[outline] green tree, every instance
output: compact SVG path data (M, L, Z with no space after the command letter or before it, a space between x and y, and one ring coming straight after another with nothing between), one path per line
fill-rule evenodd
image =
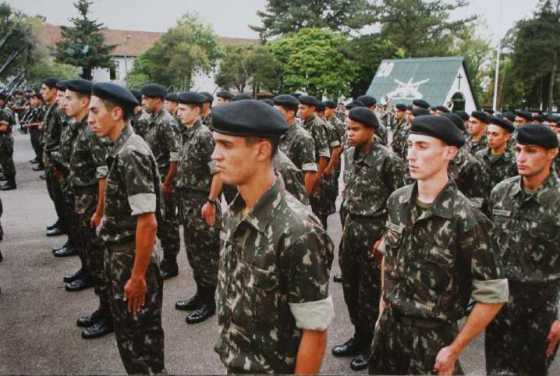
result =
M468 3L464 0L384 0L375 7L376 15L376 20L381 26L381 37L388 40L395 46L403 50L405 57L447 56L453 44L454 36L463 31L466 26L477 18L473 17L451 20L450 13L465 7Z
M373 21L372 7L367 0L268 0L264 11L256 12L262 21L262 26L250 26L253 30L257 31L263 40L276 36L299 31L304 28L328 28L335 31L347 32L360 29Z
M323 29L303 29L296 33L287 35L269 44L268 47L282 67L281 75L281 90L285 92L302 90L317 96L327 95L331 97L337 97L349 94L351 83L355 78L358 68L343 54L348 42L345 36L339 33Z
M188 89L192 87L194 77L198 74L209 74L215 67L217 60L221 56L222 51L218 43L217 38L211 27L199 21L197 17L187 14L178 20L177 25L169 30L148 50L135 61L134 67L128 77L129 83L138 84L148 81L156 82L177 89Z
M86 79L91 79L93 69L97 67L102 68L109 68L113 67L111 52L115 46L106 44L102 32L103 24L89 18L90 8L93 1L85 0L79 0L73 5L79 11L79 16L69 19L73 25L72 27L61 26L62 39L57 43L56 50L56 58L58 62L81 67L82 71L81 76Z

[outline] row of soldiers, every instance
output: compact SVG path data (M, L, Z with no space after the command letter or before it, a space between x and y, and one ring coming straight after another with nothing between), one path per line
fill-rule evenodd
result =
M556 174L550 171L559 144L555 134L542 124L516 128L515 144L520 177L505 180L489 194L487 186L477 186L478 174L464 176L474 162L486 175L491 170L472 149L482 137L476 131L477 120L487 124L489 161L510 146L491 141L493 126L508 131L504 118L488 119L476 111L466 121L456 114L432 114L417 101L411 108L397 107L392 147L387 147L388 133L375 114L375 99L365 96L351 103L345 124L336 115L337 104L306 96L281 95L266 103L219 93L220 105L210 110L210 97L193 91L170 96L162 85L148 84L137 94L109 83L45 80L41 94L49 105L42 126L43 159L51 198L61 191L60 217L64 218L64 230L82 262L82 269L65 280L70 291L94 285L100 301L99 310L78 320L85 338L93 338L115 330L120 353L128 373L147 373L164 371L161 319L162 279L178 275L179 223L183 226L185 246L197 288L194 297L176 302L176 308L190 312L186 323L203 322L218 309L220 335L216 349L228 371L259 373L318 372L325 346L325 332L334 316L328 288L334 246L326 233L327 217L335 211L341 155L344 149L344 187L341 211L343 234L339 250L344 296L355 332L350 340L331 349L335 356L354 356L350 366L356 370L369 366L372 373L455 373L458 354L492 319L508 299L508 277L511 297L527 293L526 287L555 285L557 269L551 246L558 225L553 203L558 195ZM529 369L529 374L547 369L559 335L551 329L548 348L527 364L517 330L520 316L536 342L547 337L558 296L553 288L540 290L538 310L546 306L546 321L519 314L534 310L534 301L521 300L507 306L490 327L502 342L487 345L488 372ZM156 232L164 252L160 264L153 251ZM508 200L511 191L528 193L520 203ZM508 206L524 203L530 213L514 213ZM406 156L398 152L399 138L405 137ZM530 264L517 264L527 260L519 251L531 249ZM456 322L466 315L470 317L459 333ZM222 215L221 193L229 203L228 211ZM492 233L492 224L481 210L502 226ZM65 88L63 98L56 108L56 93ZM466 310L470 298L475 304L470 313ZM528 234L512 235L512 227ZM63 122L61 111L74 121ZM547 155L539 159L530 153Z

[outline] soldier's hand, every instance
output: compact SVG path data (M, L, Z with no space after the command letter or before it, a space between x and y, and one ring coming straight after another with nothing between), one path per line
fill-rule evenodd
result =
M553 355L560 340L560 320L555 320L552 324L548 335L547 338L548 345L546 351L546 356L549 357Z
M216 208L214 204L210 202L206 202L203 206L201 212L202 217L206 222L209 226L213 226L215 224L216 214Z
M147 286L146 281L144 277L131 277L125 285L124 290L125 297L124 299L128 304L128 311L133 314L135 314L143 308L145 302L145 298L147 291Z
M163 193L166 200L169 200L171 197L172 191L172 187L170 184L166 184L164 182L161 186L161 189Z
M383 237L381 238L375 242L371 250L371 256L372 256L380 263L383 257L383 253L381 251L382 248L384 243L384 239Z
M96 229L99 225L100 224L102 219L102 215L95 212L92 216L90 220L90 227L94 229Z
M443 376L452 376L454 371L456 362L458 359L459 355L452 350L450 346L448 346L441 349L438 353L436 357L435 365L434 366L434 370L438 375Z

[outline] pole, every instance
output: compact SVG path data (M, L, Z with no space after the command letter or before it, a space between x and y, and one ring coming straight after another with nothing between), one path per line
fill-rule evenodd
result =
M499 9L499 21L498 25L499 29L498 34L499 37L498 44L496 61L495 78L494 86L493 105L493 111L497 111L498 92L499 84L500 59L501 57L501 37L502 15L502 10L503 0L500 0Z

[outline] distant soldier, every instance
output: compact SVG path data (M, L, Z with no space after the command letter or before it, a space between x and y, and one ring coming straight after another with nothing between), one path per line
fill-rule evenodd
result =
M231 92L224 90L223 91L219 91L216 95L216 105L218 106L227 103L231 102L232 98L233 100L233 95Z
M178 117L184 129L178 170L177 183L180 217L184 232L185 247L196 285L196 292L190 299L177 301L175 307L180 310L191 311L186 317L186 323L191 324L198 323L206 320L215 314L215 295L220 242L221 216L221 205L219 199L222 189L222 183L217 174L211 155L214 148L214 142L211 130L203 124L201 119L202 109L206 100L203 95L193 92L179 93Z
M416 182L393 193L387 202L388 216L383 244L377 243L375 248L383 253L382 269L383 291L379 306L380 314L376 327L369 367L369 374L381 375L438 374L449 375L462 373L458 360L463 350L489 323L508 299L507 280L502 277L490 237L491 223L456 187L447 175L448 165L466 139L448 118L440 116L421 116L413 121L408 141L408 163L411 176ZM467 306L471 298L475 303L462 328L457 329L457 322L467 314Z
M329 291L329 276L333 255L333 244L315 215L305 206L286 192L274 174L272 161L279 138L289 128L280 114L264 103L252 100L237 102L216 107L213 114L213 125L216 147L212 157L223 183L238 186L240 194L232 204L224 222L223 245L221 250L217 297L220 335L215 348L229 374L243 373L258 374L317 374L320 370L326 344L326 331L333 318L334 311Z
M15 119L12 112L8 108L0 109L0 163L4 177L6 180L0 187L1 191L13 190L17 188L15 178L16 174L15 165L13 160L14 144L14 139L12 133L12 127L15 126Z
M492 216L495 226L493 234L497 247L496 256L501 259L510 288L510 298L508 303L486 330L486 367L488 375L546 375L555 356L560 338L560 322L558 314L558 304L560 296L560 259L558 255L558 246L560 239L560 219L558 212L560 201L560 182L551 169L553 161L558 153L558 139L550 129L541 125L525 125L517 130L516 161L520 176L507 179L496 186L492 192L490 200Z
M207 126L210 126L211 124L212 117L211 116L212 106L214 101L214 97L210 93L206 92L201 92L200 94L204 96L204 103L202 107L201 118L202 123Z
M376 113L376 109L377 101L376 99L368 95L364 95L356 98L361 102L371 111L378 117L378 121L379 127L377 130L376 135L379 139L383 145L388 145L388 134L387 130L384 125L380 122L379 118Z
M480 151L485 149L488 144L488 140L486 135L487 127L490 122L490 117L486 113L478 111L473 111L470 116L468 129L469 136L464 147L469 152L473 155Z
M142 104L142 94L140 90L131 90L131 92L134 96L138 102L138 105L134 109L132 118L130 119L131 125L137 135L144 137L146 124L141 120L146 116Z
M394 109L394 115L393 119L394 121L392 127L393 131L393 135L391 145L393 151L404 160L406 152L406 145L408 134L408 127L406 118L406 114L407 106L403 104L397 104Z
M515 115L514 125L518 128L524 125L528 124L533 121L533 116L531 112L527 111L517 111L516 110Z
M40 93L35 91L31 94L30 101L30 105L28 109L24 114L21 120L21 124L28 129L30 137L31 144L35 153L35 158L30 162L33 164L38 165L32 168L33 171L40 171L44 170L44 167L42 159L42 154L43 154L41 142L41 126L45 113L45 109L43 99Z
M176 93L171 93L173 92L167 94L165 98L164 105L165 110L171 114L175 119L177 118L176 113L177 115L178 99L178 94Z
M180 143L179 128L174 116L164 108L164 99L167 94L166 90L163 86L156 84L147 84L142 89L142 93L146 114L143 119L145 125L143 138L150 147L158 165L159 174L162 179L161 184L161 190L163 194L163 209L158 219L158 235L164 255L160 266L163 278L167 279L178 275L178 269L177 258L180 248L179 221L177 214L177 194L174 187L178 167Z
M345 166L350 172L343 195L344 206L346 215L339 254L339 262L343 277L343 287L344 297L354 329L354 335L350 340L333 348L332 353L336 356L355 356L350 365L353 370L361 370L367 368L370 348L374 332L374 319L378 314L378 304L380 292L380 272L378 264L370 252L375 242L382 237L387 213L386 200L392 192L404 184L404 164L394 153L380 143L374 136L379 124L376 115L365 107L358 107L351 110L347 122L348 142L351 147L346 153L350 154L349 164Z
M112 83L97 83L93 85L88 122L97 136L108 138L113 145L109 155L109 171L107 176L105 198L105 209L99 232L107 247L106 269L110 283L111 309L118 348L125 369L128 374L152 374L165 373L164 358L164 334L161 321L163 286L156 255L154 251L157 228L156 214L158 210L160 179L155 159L148 145L132 129L129 122L137 101L129 90Z

